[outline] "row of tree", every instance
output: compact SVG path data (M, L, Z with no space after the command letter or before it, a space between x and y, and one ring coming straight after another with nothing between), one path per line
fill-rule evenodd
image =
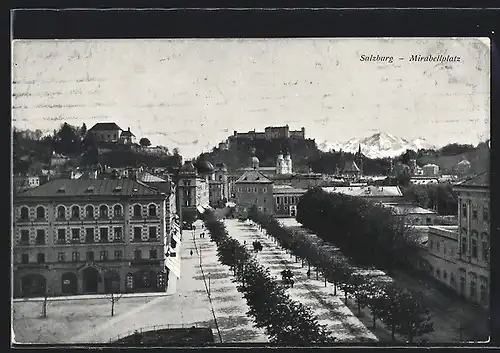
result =
M258 263L256 259L247 252L246 248L237 241L229 236L223 223L217 219L212 212L207 211L205 217L205 225L209 232L211 238L217 245L219 261L223 264L231 267L239 284L238 291L242 292L250 309L248 314L254 318L257 327L265 329L272 342L289 346L294 345L331 344L336 340L317 320L307 308L300 303L293 301L287 294L284 287L271 278L269 271Z
M421 296L410 292L392 282L383 282L374 277L362 274L358 269L352 267L347 258L339 252L331 253L316 245L310 238L303 234L282 226L274 217L252 208L249 213L249 218L266 230L266 234L271 237L285 249L289 250L292 254L301 259L303 266L305 261L316 268L316 279L319 279L319 272L323 275L326 287L327 282L333 283L335 296L339 287L344 293L344 298L346 305L349 294L354 297L359 314L363 307L369 307L373 318L373 325L375 329L377 318L381 320L387 328L391 330L393 341L396 333L406 335L410 344L416 336L420 336L433 331L433 326L430 320L429 311L426 307Z
M414 264L419 251L418 236L412 229L407 226L404 217L395 217L390 209L358 197L354 197L337 193L328 193L319 188L314 188L307 191L299 200L297 207L297 221L316 234L325 241L336 245L348 256L358 264L372 266L382 269L391 274L393 269L400 267L410 267Z

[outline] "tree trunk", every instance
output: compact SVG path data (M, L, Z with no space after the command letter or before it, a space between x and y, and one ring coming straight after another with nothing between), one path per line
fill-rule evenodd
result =
M325 275L325 282L324 283L326 289L327 286L327 279Z
M412 322L410 322L409 327L409 333L408 337L409 343L412 343L413 339L413 326Z
M373 321L373 327L375 330L376 326L376 316L372 311Z
M358 316L360 316L361 312L361 307L360 300L358 299L355 301L357 302Z
M295 263L299 262L298 261L298 257L296 255L295 257Z
M316 269L316 280L319 280L319 270L317 266Z
M395 340L395 322L393 322L391 326L391 338L394 343Z
M301 266L303 269L304 265L304 259L301 259Z
M334 284L334 296L337 296L337 285L335 281Z
M345 297L345 305L347 305L347 290L344 291Z
M114 294L112 294L111 303L112 304L111 307L111 316L114 316L114 312L115 300Z
M308 271L310 271L311 265L308 260Z
M46 318L47 316L47 294L44 298L43 306L42 310L42 314L43 318Z

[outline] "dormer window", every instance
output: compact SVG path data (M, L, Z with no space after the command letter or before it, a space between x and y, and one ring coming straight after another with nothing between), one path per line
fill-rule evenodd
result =
M60 187L57 191L57 193L65 193L65 188L64 187Z
M113 190L113 192L118 192L122 191L122 186L116 186ZM137 189L134 189L134 191L137 191Z
M87 193L93 193L94 191L94 186L88 186L86 190L84 191Z

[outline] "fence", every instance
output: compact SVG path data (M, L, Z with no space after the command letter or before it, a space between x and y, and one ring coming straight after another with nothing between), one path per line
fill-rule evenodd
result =
M201 326L196 324L165 324L163 325L153 325L142 327L138 329L131 330L123 334L121 334L109 340L109 343L112 343L124 338L132 335L136 333L143 333L153 331L169 329L190 328L207 328L207 326ZM208 326L210 328L212 326Z

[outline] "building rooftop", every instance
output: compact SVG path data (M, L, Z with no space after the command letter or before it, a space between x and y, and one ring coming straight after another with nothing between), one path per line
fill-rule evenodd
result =
M370 197L403 197L401 189L397 186L361 186L357 187L343 186L339 186L337 187L321 187L325 192L334 193L339 193L351 196Z
M140 181L147 183L158 182L167 182L167 180L152 174L146 171L142 171L144 172L140 172L137 177Z
M135 137L135 135L129 130L127 131L122 131L121 135L119 136L124 137L131 137L131 136Z
M244 173L235 183L255 183L270 184L274 182L257 170L249 170Z
M469 178L458 184L455 186L464 187L462 186L469 187L489 187L490 183L489 179L489 175L488 171L483 173L479 174Z
M85 196L96 195L100 196L135 195L158 195L159 192L148 186L137 181L126 179L106 179L102 180L82 179L57 179L48 182L36 188L23 192L17 196L21 198L30 197L50 197L52 198L74 196Z
M106 122L104 123L97 123L90 129L87 131L99 131L118 130L122 130L116 123L112 122Z
M273 194L303 194L308 191L306 189L289 187L285 188L279 188L273 187Z
M428 215L432 214L436 214L437 213L433 210L428 209L413 205L401 205L389 204L385 204L385 206L390 208L394 211L396 215L415 214Z

